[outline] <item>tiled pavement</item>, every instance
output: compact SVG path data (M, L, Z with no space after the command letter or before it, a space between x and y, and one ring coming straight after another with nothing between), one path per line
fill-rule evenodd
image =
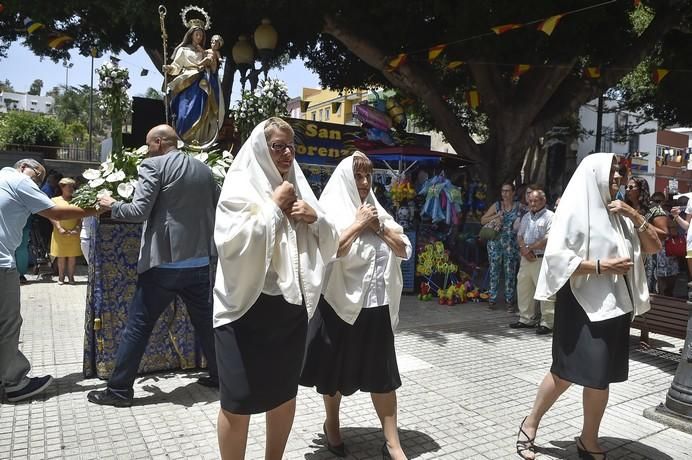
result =
M57 380L45 395L30 402L0 405L0 459L47 458L218 458L215 427L219 401L214 391L194 384L198 372L174 372L138 377L135 389L136 401L134 407L121 409L92 405L85 400L87 391L105 386L102 380L82 378L82 355L85 285L65 286L40 281L22 288L23 315L22 348L32 362L36 376L50 372ZM403 387L398 391L401 438L409 458L442 459L515 459L514 444L517 428L533 401L538 383L550 366L550 337L538 337L530 331L508 329L512 316L501 310L490 311L482 304L443 307L405 295L402 307L401 326L396 338ZM666 351L651 353L638 350L633 335L629 382L612 385L610 402L601 430L603 445L611 449L608 459L692 459L692 436L644 418L641 411L663 402L677 365L675 353L683 342L656 335L655 345ZM575 387L567 391L545 418L538 435L541 458L577 458L573 439L578 433L582 422L580 389ZM351 459L378 458L383 439L368 394L356 394L342 402L342 431ZM320 433L324 414L320 396L310 389L300 389L295 422L285 455L287 459L331 459ZM252 417L247 459L263 459L264 417Z

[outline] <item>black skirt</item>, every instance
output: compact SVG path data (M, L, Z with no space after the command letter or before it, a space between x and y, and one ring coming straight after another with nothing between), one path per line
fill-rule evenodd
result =
M317 393L334 395L338 392L347 397L359 390L372 393L388 393L402 386L397 364L389 309L389 305L362 309L355 323L351 325L342 320L322 297L316 311L309 324L305 362L300 380L301 386L316 387Z
M306 340L307 326L307 312L305 306L287 303L282 296L272 296L261 294L253 306L239 319L215 329L215 340L220 386L220 402L223 409L235 414L250 414L266 412L296 397Z
M629 340L631 313L607 320L595 322L591 321L572 293L569 281L568 282L557 292L552 349L553 362L550 371L564 380L586 387L598 389L607 389L610 383L626 381L628 377L629 363Z

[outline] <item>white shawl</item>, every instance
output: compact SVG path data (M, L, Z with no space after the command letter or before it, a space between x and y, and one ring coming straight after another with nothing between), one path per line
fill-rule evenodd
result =
M567 186L554 216L541 268L535 296L536 300L549 300L568 280L575 297L591 321L601 321L626 314L634 310L636 316L650 309L649 296L639 238L630 220L607 210L607 204L611 201L609 180L613 156L611 153L594 153L582 160ZM605 274L572 275L583 260L595 260L614 257L630 257L634 264L629 273L625 276Z
M375 248L360 238L356 238L347 254L337 258L330 263L323 287L324 298L333 308L339 317L349 324L354 324L363 306L363 296L366 286L368 273L373 274L376 254ZM339 163L323 191L319 200L321 208L325 210L330 221L334 222L340 234L354 223L357 210L361 204L353 172L353 156L359 155L366 156L359 151ZM394 331L398 323L398 314L403 284L400 260L391 249L384 274L386 291L388 296L391 325ZM375 206L380 222L401 235L407 246L407 255L411 254L411 245L402 228L380 204L371 190L364 201Z
M323 261L331 259L338 249L338 235L333 225L327 220L312 190L295 160L285 180L293 184L298 199L304 200L316 211L318 218L315 223L295 222L284 215L272 199L272 191L284 181L271 158L264 133L264 121L256 126L234 160L225 179L217 207L214 236L219 255L214 292L214 328L236 320L250 309L261 293L269 267L278 275L277 284L287 302L294 304L305 303L310 318L319 299L325 265Z

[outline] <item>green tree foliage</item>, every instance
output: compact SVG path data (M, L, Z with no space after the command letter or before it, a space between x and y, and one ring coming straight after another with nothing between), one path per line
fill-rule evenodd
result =
M0 145L58 146L63 142L65 135L62 124L53 116L21 111L12 111L4 114L0 114Z
M65 125L76 123L85 127L89 127L90 101L90 85L81 85L77 87L69 87L66 92L63 86L55 87L45 94L54 98L53 114ZM104 126L105 116L100 107L99 101L100 95L98 91L94 89L93 102L93 118L94 134L101 137L104 133Z
M499 35L489 32L493 26L511 23L526 23L598 3L569 0L458 0L364 1L270 0L213 2L209 0L197 2L213 17L211 33L219 33L227 40L223 52L227 57L237 36L242 33L250 35L263 17L270 18L279 35L277 55L300 56L320 75L323 86L335 89L358 87L392 87L415 104L420 117L442 132L458 153L480 164L479 172L486 175L493 195L501 181L515 178L521 168L527 148L557 124L576 112L579 106L612 88L649 56L672 68L688 69L688 73L669 74L648 98L652 113L662 110L681 121L692 109L692 98L661 97L691 90L688 84L692 46L689 33L692 14L691 0L641 0L650 17L637 17L633 0L619 0L564 17L550 37L536 29L535 24ZM142 0L101 2L36 0L6 5L6 13L0 19L0 43L22 39L38 54L56 59L66 56L66 50L50 50L39 33L28 37L16 31L22 17L29 16L76 37L73 46L86 56L93 45L100 50L131 51L143 45L159 69L163 61L157 7ZM166 3L170 53L185 32L177 14L188 1L174 0ZM428 63L426 49L441 43L451 44L439 59ZM477 110L469 109L465 97L471 87L479 92L481 103ZM408 61L392 72L386 64L400 52L409 53ZM583 79L584 67L601 65L600 79ZM516 80L512 74L514 64L531 64L531 70ZM236 69L231 59L226 59L224 84ZM480 125L485 129L483 143L477 145L472 136ZM466 64L454 70L446 70L447 62L460 59Z
M163 94L159 91L154 88L150 87L139 97L149 98L150 99L163 100Z
M10 92L14 92L14 89L11 83L8 79L3 80L5 81L0 81L0 92L6 92L4 91Z
M30 95L35 95L40 96L44 84L42 80L40 79L35 79L30 86L28 93Z

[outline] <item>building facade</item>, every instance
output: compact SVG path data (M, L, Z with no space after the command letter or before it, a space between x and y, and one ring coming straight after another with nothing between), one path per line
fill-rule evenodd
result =
M12 110L25 111L37 113L48 113L52 112L54 104L54 99L50 96L42 96L20 93L0 92L0 112L5 113Z

